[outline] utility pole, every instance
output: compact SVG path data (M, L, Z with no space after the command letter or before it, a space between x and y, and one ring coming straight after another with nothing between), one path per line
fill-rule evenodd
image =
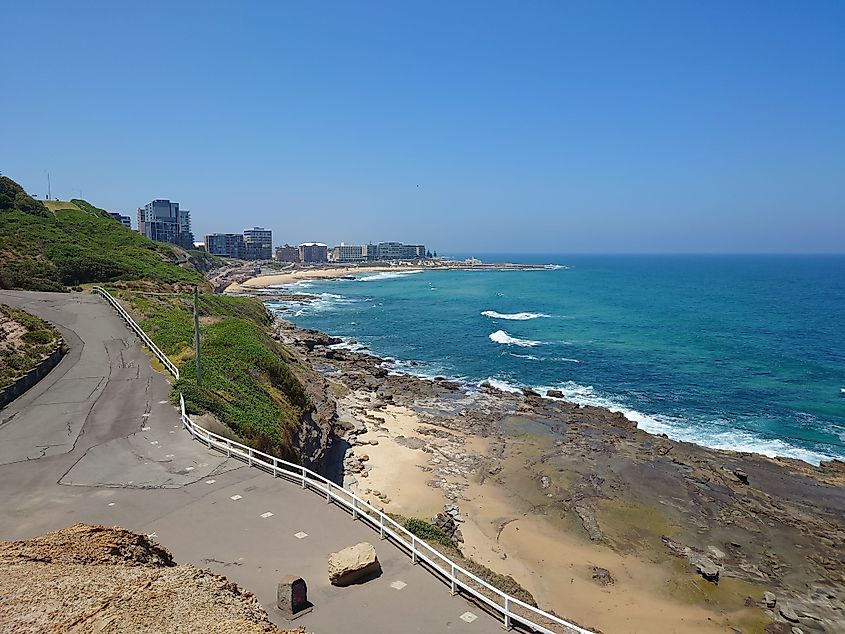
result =
M48 171L47 175L48 185L48 194L47 199L50 200L51 200L51 190L50 175Z
M196 372L197 384L201 387L202 383L201 360L201 349L200 338L199 317L198 294L198 286L194 285L194 311L195 343Z

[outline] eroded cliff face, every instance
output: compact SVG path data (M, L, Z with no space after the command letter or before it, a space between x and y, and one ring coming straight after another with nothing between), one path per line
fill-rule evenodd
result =
M310 409L304 413L301 420L302 426L295 439L295 444L302 464L308 468L321 473L325 472L329 450L334 437L334 429L337 418L337 403L330 384L323 375L316 371L308 358L308 354L316 345L325 346L341 341L318 332L313 332L313 340L293 338L294 329L289 323L277 320L274 326L274 338L284 345L295 362L290 364L290 368L307 392L311 405Z
M189 565L176 565L169 551L145 536L116 527L78 524L25 541L0 543L0 631L24 634L49 632L114 633L182 631L230 634L304 634L302 629L280 630L271 622L255 596L220 575Z

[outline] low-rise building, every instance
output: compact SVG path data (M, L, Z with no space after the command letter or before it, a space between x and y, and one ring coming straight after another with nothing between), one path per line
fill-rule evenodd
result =
M125 227L131 229L131 217L127 215L123 215L117 212L109 212L110 216Z
M278 246L275 250L274 259L279 262L287 262L296 263L300 262L300 252L298 247L289 245L286 243L282 246Z
M312 242L310 243L303 243L299 245L300 262L316 263L328 261L328 246L322 243Z
M342 243L331 250L329 259L333 262L359 262L366 261L367 257L365 251L365 247L362 245L347 245Z

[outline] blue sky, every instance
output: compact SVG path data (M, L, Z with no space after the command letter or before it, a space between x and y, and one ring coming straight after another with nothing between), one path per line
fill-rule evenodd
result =
M47 170L59 197L82 196L103 207L128 213L155 197L170 197L193 211L195 234L264 225L273 229L275 242L397 240L423 243L441 252L845 252L845 2L667 2L142 2L3 2L4 91L0 104L0 170L39 196L45 195Z

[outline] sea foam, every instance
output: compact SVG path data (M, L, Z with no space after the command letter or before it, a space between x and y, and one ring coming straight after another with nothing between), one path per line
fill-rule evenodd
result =
M498 319L519 321L540 318L547 318L551 316L549 315L541 313L525 312L505 314L490 310L481 311L481 315L492 318Z
M503 330L499 330L490 334L489 337L493 342L505 345L514 345L524 347L533 347L538 345L542 342L516 338L511 336Z
M422 272L421 270L411 270L407 271L386 271L364 276L356 279L356 280L361 282L380 281L399 278Z

